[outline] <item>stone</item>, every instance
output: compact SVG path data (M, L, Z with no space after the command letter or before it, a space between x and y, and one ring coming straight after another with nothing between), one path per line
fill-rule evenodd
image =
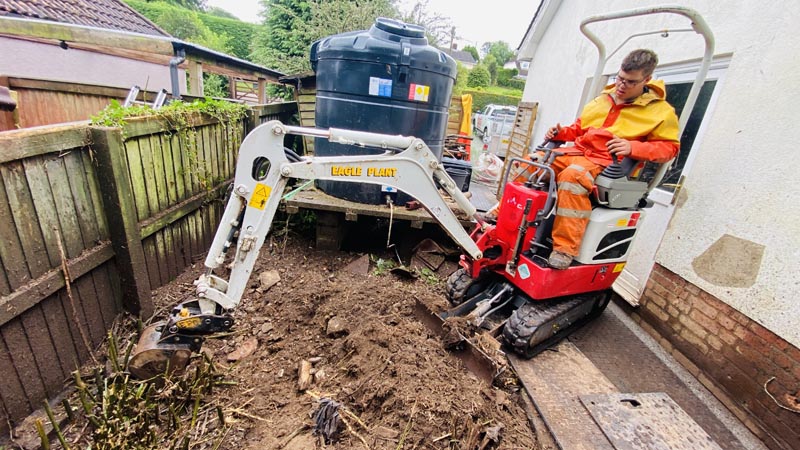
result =
M226 356L227 361L232 362L238 361L254 353L258 346L258 342L257 338L253 337L248 339L239 345L235 350L230 353Z
M281 278L278 272L274 270L270 270L259 273L259 288L262 292L266 292L273 286L280 282Z
M327 324L326 331L327 336L332 337L337 337L342 335L347 334L348 330L346 325L342 319L341 320L338 316L334 316L329 319Z

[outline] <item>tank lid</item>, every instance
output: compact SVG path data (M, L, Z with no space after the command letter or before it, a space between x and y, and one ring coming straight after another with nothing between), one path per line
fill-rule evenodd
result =
M380 17L376 19L375 25L377 28L387 32L406 37L415 38L425 38L425 29L418 25L405 23L401 21L383 17Z

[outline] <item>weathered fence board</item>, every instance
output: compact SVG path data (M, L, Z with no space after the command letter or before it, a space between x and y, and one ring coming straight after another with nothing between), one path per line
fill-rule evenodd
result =
M82 363L91 358L90 351L102 343L122 307L149 317L152 310L151 289L175 279L186 267L204 258L224 208L223 201L234 174L236 154L246 131L267 120L280 117L285 123L297 104L257 107L248 119L227 129L211 117L191 117L192 132L178 132L163 120L132 121L125 130L74 124L0 132L0 327L0 433L61 391L62 383Z

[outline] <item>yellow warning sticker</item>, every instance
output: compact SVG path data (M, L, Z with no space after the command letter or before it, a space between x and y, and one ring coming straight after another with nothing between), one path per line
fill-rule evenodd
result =
M268 199L271 193L271 187L264 184L258 183L255 189L253 194L250 199L248 206L262 210L265 208Z
M622 271L624 269L625 263L617 263L614 268L613 271L613 273L617 273Z
M628 225L629 219L627 218L622 218L624 219L619 219L616 224L617 227L625 227Z
M193 317L185 319L176 322L176 327L183 329L193 329L198 327L201 323L201 317Z

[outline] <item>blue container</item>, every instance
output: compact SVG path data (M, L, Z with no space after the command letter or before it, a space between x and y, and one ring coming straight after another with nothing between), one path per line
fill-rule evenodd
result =
M422 27L379 17L370 29L331 36L314 43L311 49L311 64L316 73L316 102L315 121L318 128L340 128L397 135L415 136L424 140L437 157L441 158L446 130L451 93L457 72L456 62L443 52L429 45ZM381 186L340 182L318 181L318 187L325 192L336 197L358 202L374 204L385 203L387 194ZM319 137L315 143L315 154L321 156L379 154L382 150L332 143ZM409 197L401 195L394 200L399 204L405 203Z

